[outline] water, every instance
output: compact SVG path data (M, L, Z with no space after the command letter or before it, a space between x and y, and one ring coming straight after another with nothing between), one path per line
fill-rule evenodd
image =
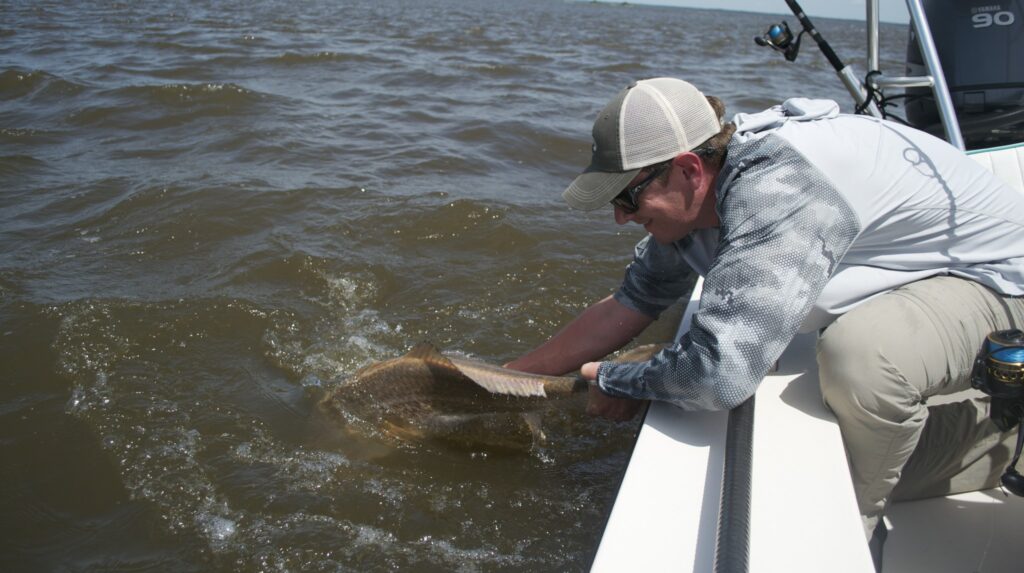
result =
M808 39L796 65L754 45L751 38L780 17L728 12L555 1L413 0L258 2L0 2L0 483L0 567L5 571L576 571L588 568L637 426L589 419L579 401L544 415L549 444L521 456L417 444L374 455L310 444L306 423L313 395L373 361L396 356L420 340L501 363L539 344L581 309L614 289L640 229L615 226L608 212L572 213L558 194L589 158L589 131L594 115L615 92L635 78L675 74L724 99L730 112L756 111L789 96L831 97L851 105L824 59ZM863 69L863 28L856 23L820 19L819 27L839 53ZM883 32L884 64L898 71L906 35L901 26Z

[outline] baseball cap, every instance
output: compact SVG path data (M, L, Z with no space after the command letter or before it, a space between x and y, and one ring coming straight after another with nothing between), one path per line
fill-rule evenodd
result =
M594 210L605 205L626 187L642 168L673 158L679 154L693 149L721 131L720 120L705 96L690 83L674 78L655 78L635 82L617 94L600 113L593 126L592 162L570 185L562 195L571 208L583 210Z

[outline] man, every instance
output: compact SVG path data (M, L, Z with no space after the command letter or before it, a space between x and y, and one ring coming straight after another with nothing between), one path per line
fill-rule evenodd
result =
M839 114L835 102L797 99L722 126L720 103L680 79L658 78L631 84L607 105L594 123L592 164L562 194L572 208L590 210L613 204L616 223L640 223L650 234L638 244L619 291L589 308L542 346L509 364L512 368L558 375L578 368L593 384L587 411L614 419L630 419L644 400L664 400L687 410L727 410L746 400L798 331L819 331L818 358L823 395L842 429L866 534L871 537L890 497L935 495L995 485L1012 439L994 427L981 400L928 408L926 398L965 389L974 356L988 332L1024 325L1024 198L955 148L923 132L873 118ZM704 276L704 291L689 334L646 363L591 362L629 342L684 292L691 272Z

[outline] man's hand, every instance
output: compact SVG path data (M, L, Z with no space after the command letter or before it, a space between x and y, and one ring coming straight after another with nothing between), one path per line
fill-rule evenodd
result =
M613 397L606 394L596 385L591 385L589 389L587 411L589 415L602 417L614 421L628 421L634 418L645 401L626 398Z
M595 384L591 384L588 390L588 400L587 411L589 415L602 417L614 421L629 421L635 417L645 401L626 398L613 397L606 394ZM580 370L582 376L591 381L596 380L599 362L591 362L583 365Z

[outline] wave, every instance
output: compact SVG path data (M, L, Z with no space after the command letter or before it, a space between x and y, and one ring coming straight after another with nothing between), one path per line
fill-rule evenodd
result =
M143 101L164 106L168 108L190 108L197 105L247 107L255 105L267 98L266 94L231 83L201 83L197 84L175 83L176 84L130 86L113 90L112 95L121 96L138 101Z
M326 63L358 63L362 64L371 63L384 63L385 60L366 54L336 52L332 51L321 51L312 53L306 53L288 52L265 60L267 64L292 66L311 65Z
M457 65L456 67L487 78L500 79L529 78L533 72L530 68L521 65L493 62L486 63L480 62L473 62Z
M104 103L77 109L68 116L67 120L77 126L119 127L136 131L145 131L178 126L198 118L245 115L257 112L272 96L231 83L204 83L192 84L174 83L162 85L136 85L117 88L105 92L94 99Z
M13 100L29 96L34 97L50 97L55 98L73 96L85 90L85 86L75 83L41 70L26 71L21 69L7 69L0 73L0 100Z
M634 77L643 77L649 74L650 67L646 63L638 61L627 62L629 61L614 64L602 65L590 67L587 71L593 73L616 73L627 74Z
M46 168L47 164L46 162L29 155L19 154L17 155L0 155L0 176L11 177L36 173Z
M458 199L444 204L414 209L404 206L394 215L384 214L381 219L401 246L421 248L424 243L437 242L444 243L447 249L455 251L489 251L499 254L510 248L521 249L537 245L538 240L507 220L509 207L486 201L467 199Z
M61 134L59 132L29 128L22 128L4 127L0 129L0 142L8 143L27 144L47 144L59 141Z

